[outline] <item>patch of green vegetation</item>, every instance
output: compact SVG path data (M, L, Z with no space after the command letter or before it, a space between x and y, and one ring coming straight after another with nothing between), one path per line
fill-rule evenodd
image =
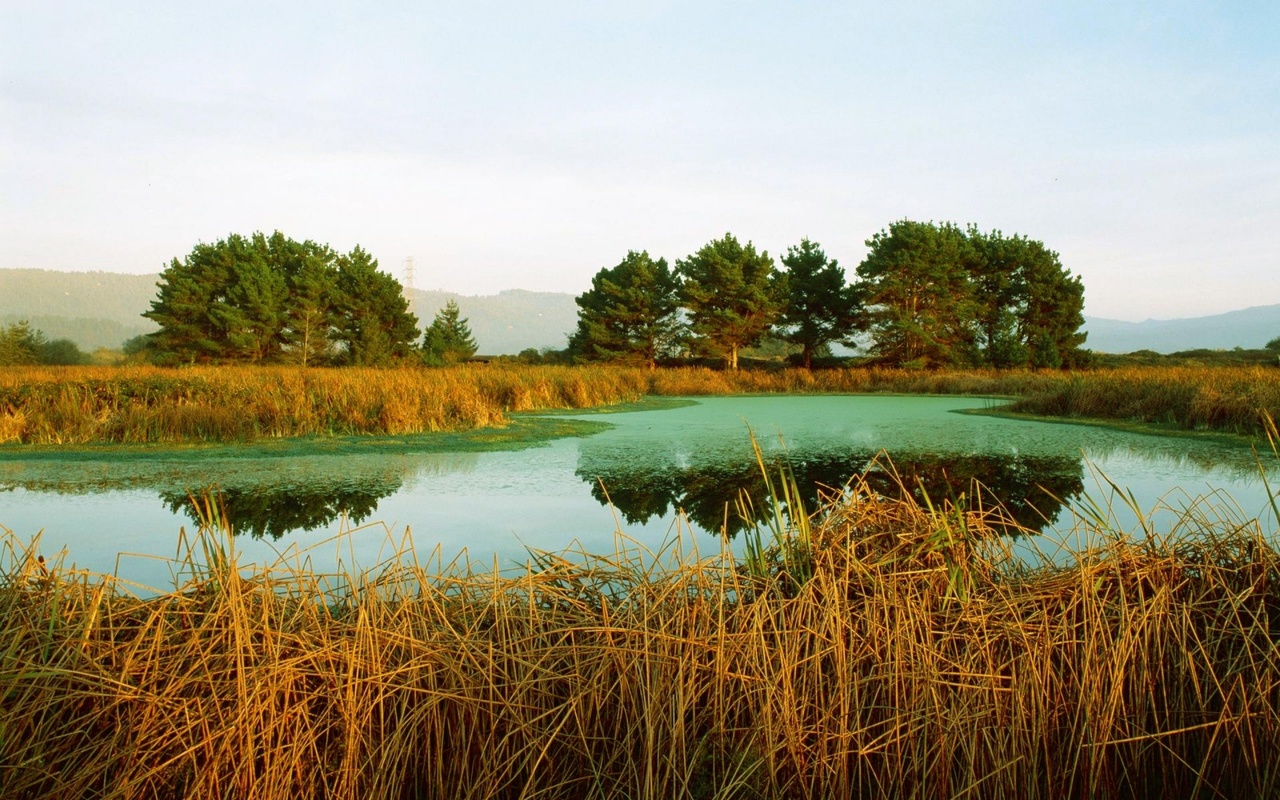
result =
M529 412L521 412L511 415L511 419L536 417L551 418L575 417L649 411L672 410L697 405L697 400L685 397L653 395L647 395L638 400L630 402L575 409L563 409Z
M1248 349L1237 347L1229 350L1221 349L1198 348L1170 353L1160 353L1150 350L1139 350L1124 354L1095 354L1097 366L1109 368L1138 367L1231 366L1272 366L1278 364L1277 351L1267 348Z
M1013 420L1089 426L1145 435L1193 439L1199 441L1210 441L1240 447L1253 447L1259 442L1256 437L1219 431L1189 430L1174 423L1151 423L1138 421L1083 417L1071 417L1040 415L1009 410L1007 405L987 408L956 409L951 413L968 414L995 417Z
M508 424L500 428L480 428L467 431L441 432L396 436L311 436L274 439L232 444L208 444L86 445L73 448L51 448L46 445L0 446L0 461L120 461L165 458L280 458L335 454L450 453L513 450L539 446L560 438L587 436L607 429L610 425L604 422L522 413L511 415Z

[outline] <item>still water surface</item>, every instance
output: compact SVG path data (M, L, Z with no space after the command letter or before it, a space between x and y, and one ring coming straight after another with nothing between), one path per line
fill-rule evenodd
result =
M33 458L0 451L0 524L26 540L41 531L40 551L50 558L66 547L68 562L161 588L171 584L171 567L152 556L174 557L180 528L193 528L189 496L208 486L218 487L237 531L242 561L271 562L280 554L326 541L340 530L359 529L351 536L308 552L314 568L330 571L337 562L376 565L390 538L410 530L417 550L424 555L439 545L447 561L465 549L474 560L503 567L525 560L526 548L561 550L575 540L588 552L614 552L616 530L654 547L678 532L706 553L719 549L722 529L734 535L745 523L732 508L741 489L760 499L765 490L751 447L749 428L772 458L784 451L811 503L819 486L836 487L870 467L872 484L893 492L894 480L875 458L884 450L908 486L921 486L935 500L968 492L975 478L1003 500L1022 524L1065 532L1083 492L1105 501L1107 479L1131 491L1142 509L1182 505L1216 490L1228 494L1243 516L1268 516L1268 500L1253 453L1246 447L1208 440L1142 435L1086 426L1023 421L952 412L995 405L981 398L872 396L753 396L698 399L685 407L583 416L611 426L593 435L555 439L534 447L483 452L379 452L375 445L354 453L240 457L176 450L112 461L99 457ZM1119 524L1131 525L1134 515L1120 507Z

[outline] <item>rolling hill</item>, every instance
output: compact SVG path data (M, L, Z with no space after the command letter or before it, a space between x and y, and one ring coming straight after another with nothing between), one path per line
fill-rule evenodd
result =
M30 269L0 270L0 325L25 319L51 339L70 338L82 349L89 351L102 347L117 348L128 338L156 330L156 325L141 316L155 296L158 274L137 275L102 272L65 272Z
M1221 314L1192 318L1130 322L1101 318L1085 317L1085 329L1089 334L1085 346L1098 352L1127 353L1139 350L1149 350L1160 353L1170 353L1202 348L1206 349L1261 348L1270 340L1280 336L1280 304L1253 307Z

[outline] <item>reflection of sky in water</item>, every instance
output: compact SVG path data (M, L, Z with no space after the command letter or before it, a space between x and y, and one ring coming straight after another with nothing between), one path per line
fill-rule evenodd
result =
M590 437L559 440L524 450L435 454L399 453L187 460L172 452L158 459L118 462L0 461L0 523L26 539L43 529L41 551L50 557L65 545L76 563L97 570L112 571L119 551L173 556L179 527L193 528L187 514L167 508L161 494L178 504L189 490L209 483L240 492L241 502L307 497L321 518L345 498L359 496L372 510L365 525L338 551L331 543L312 553L314 567L329 570L338 558L374 565L390 531L399 536L407 525L421 554L439 545L446 561L465 548L473 559L488 564L497 555L502 566L524 558L524 546L559 551L576 538L587 551L612 552L618 521L626 534L655 547L677 527L672 511L632 523L591 497L597 475L616 482L619 492L659 482L674 471L682 476L749 474L752 460L748 423L767 452L778 452L780 432L792 462L845 464L839 458L868 458L878 452L947 455L955 468L993 454L1027 463L1074 461L1082 452L1094 468L1133 492L1144 510L1179 487L1192 496L1224 488L1248 515L1259 515L1268 507L1251 451L1207 440L1145 436L1086 426L1037 423L949 413L950 409L987 407L991 400L944 397L807 397L708 398L686 408L596 416L616 427ZM324 541L344 526L336 516L312 530L294 532L276 541L239 536L236 545L247 560L270 561L279 552ZM160 562L128 558L121 573L163 585L169 569ZM1077 477L1094 497L1106 496L1083 465ZM706 552L718 548L717 538L698 532L695 543ZM1134 515L1118 507L1118 523L1128 528Z

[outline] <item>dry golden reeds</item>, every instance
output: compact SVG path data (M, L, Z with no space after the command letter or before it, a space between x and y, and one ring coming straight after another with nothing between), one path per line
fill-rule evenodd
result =
M1243 434L1262 435L1264 414L1280 418L1280 369L1265 367L1131 367L1072 374L1020 399L1012 409L1039 415L1101 419L1162 424L1186 430L1219 431Z
M25 368L0 370L0 443L49 444L212 442L315 435L404 434L502 425L506 412L558 408L578 408L638 399L645 385L626 375L548 367L492 368L471 365L449 369L305 369L293 367L226 367L171 370L151 367L103 368Z
M314 435L392 435L501 426L510 412L582 408L633 401L647 395L685 396L751 393L853 393L960 394L1020 398L1012 409L1041 415L1166 424L1186 429L1260 435L1260 411L1280 416L1280 370L1254 367L1148 367L1083 372L978 370L945 372L860 368L807 371L802 369L719 371L704 368L648 369L601 366L570 367L491 364L437 369L315 369L238 366L163 369L151 367L17 367L0 369L0 443L47 444L222 442Z
M509 412L590 407L637 400L644 395L694 395L777 392L867 392L872 391L1024 394L1054 379L1043 374L982 372L933 374L883 370L835 370L813 373L803 370L722 372L696 368L651 371L637 368L500 365L468 365L445 369L314 369L234 366L164 369L151 367L97 368L11 368L0 370L0 443L45 444L224 442L313 435L400 434L500 426Z
M1280 555L1255 523L1188 518L1177 536L1132 538L1094 529L1096 545L1064 560L1014 559L992 539L992 513L885 498L856 483L814 517L803 551L772 554L775 570L747 569L726 553L708 558L642 552L623 539L614 558L540 554L519 574L417 561L406 536L397 559L356 575L319 576L297 565L243 570L212 506L179 571L187 577L170 592L137 598L109 578L73 573L6 537L0 571L0 795L9 798L297 797L630 798L1276 797L1280 790Z

